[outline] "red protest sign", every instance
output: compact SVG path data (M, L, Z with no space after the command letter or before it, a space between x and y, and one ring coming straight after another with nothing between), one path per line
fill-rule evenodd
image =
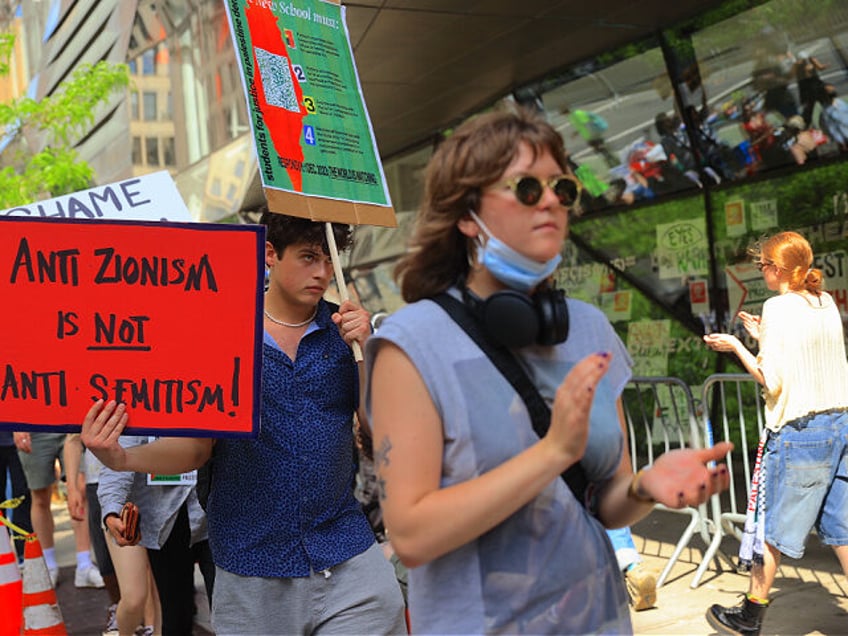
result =
M246 437L258 433L262 331L261 308L263 287L264 227L154 222L0 218L0 294L5 308L0 313L0 430L77 431L93 399L115 399L128 404L130 432L138 434Z

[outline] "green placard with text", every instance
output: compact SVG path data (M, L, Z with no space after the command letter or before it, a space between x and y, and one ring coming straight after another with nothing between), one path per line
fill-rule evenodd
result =
M355 203L390 206L390 200L372 129L360 88L344 18L344 8L335 2L315 0L228 0L226 4L246 94L261 176L264 188Z

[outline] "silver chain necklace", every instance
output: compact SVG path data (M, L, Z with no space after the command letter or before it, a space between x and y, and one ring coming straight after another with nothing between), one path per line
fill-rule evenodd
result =
M274 323L282 326L292 328L296 328L301 327L308 324L314 319L317 314L318 306L316 305L315 309L310 317L303 321L298 323L291 323L285 322L274 317L265 309L263 314L270 320Z

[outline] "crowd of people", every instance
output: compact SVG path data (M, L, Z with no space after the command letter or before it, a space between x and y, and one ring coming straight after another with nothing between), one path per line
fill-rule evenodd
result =
M483 116L458 129L440 148L429 169L418 239L400 272L409 306L386 319L372 336L368 313L348 300L334 307L322 299L333 275L322 223L266 212L268 285L264 306L262 425L257 440L166 438L139 445L122 444L121 433L132 417L123 404L98 401L84 418L81 441L112 470L174 474L206 466L209 471L208 535L215 571L211 621L217 634L264 633L405 633L405 603L396 570L379 545L352 487L355 470L353 420L371 441L380 509L391 551L407 569L409 615L412 633L630 631L626 579L604 527L625 528L661 503L673 507L696 505L727 486L727 471L714 464L728 449L670 451L634 477L625 447L619 395L630 376L630 356L598 309L569 300L547 285L566 236L568 211L579 193L581 183L570 174L561 138L547 123L524 112ZM431 299L445 292L482 311L504 297L530 306L545 302L554 319L538 326L540 340L514 343L550 410L549 429L540 438L498 370ZM558 477L573 465L586 482L577 495ZM349 229L335 225L336 241L343 249L349 239ZM356 341L367 355L357 363L349 346ZM561 548L566 537L569 545L581 544L580 558ZM570 316L569 339L561 331L565 312Z
M614 205L627 205L669 194L746 178L774 168L797 165L848 151L848 105L838 96L836 87L820 76L829 66L807 50L793 54L784 37L765 27L752 41L752 69L749 83L726 98L710 103L698 76L693 87L686 84L681 106L655 114L654 127L646 127L634 136L627 133L615 134L615 125L585 106L566 105L559 110L566 117L573 137L583 139L589 150L603 157L603 165L590 161L590 154L582 154L572 159L602 183L602 187L582 200L584 210L592 211ZM599 108L609 115L615 111Z
M337 306L323 299L334 273L324 224L263 210L268 278L263 310L261 426L256 439L134 438L122 434L134 416L123 402L97 400L81 418L81 434L40 442L40 434L15 434L20 457L42 458L52 471L44 475L25 463L36 533L50 533L37 511L38 493L54 481L53 462L64 445L71 515L92 520L90 536L110 537L96 559L115 583L117 634L191 634L194 565L204 574L215 634L632 633L630 610L652 605L655 599L634 597L635 576L627 576L639 560L626 529L661 504L672 509L701 505L730 484L723 461L732 444L667 451L634 474L628 452L621 394L631 375L632 359L602 311L566 296L551 283L567 236L570 210L580 198L582 185L572 172L561 135L539 115L519 108L480 114L458 127L441 143L428 166L418 224L396 272L406 306L384 319L374 334L367 311L347 299ZM766 426L761 492L743 549L753 567L751 590L739 607L712 606L706 618L723 633L759 634L780 553L799 557L813 525L848 571L844 482L848 371L839 316L803 236L783 232L755 248L752 255L776 297L766 302L762 317L740 316L761 350L755 357L733 336L713 333L704 339L713 350L734 352L766 390ZM797 501L792 471L809 474L808 462L816 465L816 498ZM360 469L358 447L374 467L365 499L353 488ZM790 447L812 443L828 452L799 464ZM78 557L77 582L97 583L85 555ZM128 500L140 509L140 534L121 512ZM186 475L186 480L164 486L151 483L147 474ZM341 250L350 244L350 227L333 224L334 239Z

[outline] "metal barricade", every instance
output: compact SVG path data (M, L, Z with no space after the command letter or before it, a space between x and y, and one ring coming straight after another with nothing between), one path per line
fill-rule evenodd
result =
M727 492L712 496L710 503L713 536L693 581L696 587L713 557L725 561L732 571L736 567L733 560L720 549L723 537L732 536L741 541L748 495L758 442L763 430L763 400L760 384L750 374L715 374L708 377L703 386L704 430L705 445L710 446L719 441L732 441L735 447L725 458L730 477L730 486Z
M626 387L622 397L627 425L630 456L634 471L652 464L656 456L676 448L702 448L701 426L696 409L695 400L689 386L677 377L633 377ZM711 523L705 503L696 508L671 509L657 503L654 508L689 515L690 520L678 541L671 556L657 581L657 587L663 585L684 548L689 544L695 533L699 533L705 544L709 544L712 533ZM697 581L692 581L691 587L697 587Z

